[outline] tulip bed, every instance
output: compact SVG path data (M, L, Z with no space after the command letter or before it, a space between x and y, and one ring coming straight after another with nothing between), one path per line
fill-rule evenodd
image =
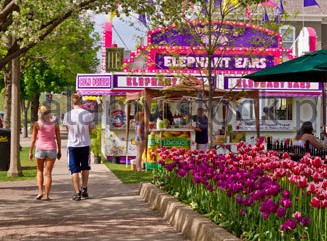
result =
M300 240L323 241L327 240L327 214L326 210L327 204L327 165L318 157L311 157L308 153L298 162L292 161L286 152L281 159L276 151L264 151L264 146L258 142L254 147L241 141L237 146L239 152L226 154L217 154L215 150L209 150L205 153L200 150L189 151L175 148L168 149L164 148L158 149L159 163L165 167L158 170L155 176L155 184L173 195L230 232L243 240Z

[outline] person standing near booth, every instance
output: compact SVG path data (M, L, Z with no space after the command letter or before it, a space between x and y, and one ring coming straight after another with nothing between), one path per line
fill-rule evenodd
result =
M200 108L197 109L197 115L193 117L193 121L197 122L196 123L196 126L192 128L195 130L195 135L196 149L206 151L208 146L208 119L206 115L204 113L204 109L200 107Z
M142 159L142 155L145 149L146 143L145 127L144 120L144 112L137 112L135 115L135 127L136 135L135 139L136 147L136 156L135 161L136 171L142 171L141 165Z
M82 196L84 198L89 198L87 186L88 188L89 170L91 169L90 164L90 146L91 144L90 135L94 126L93 121L93 117L91 113L86 110L82 108L83 101L82 100L82 96L78 94L74 94L72 97L73 110L70 111L65 114L63 122L63 126L65 126L68 132L67 152L68 156L68 164L69 170L72 176L72 181L74 190L74 194L72 200L76 201L80 201ZM82 185L80 185L80 178L79 173L81 173Z

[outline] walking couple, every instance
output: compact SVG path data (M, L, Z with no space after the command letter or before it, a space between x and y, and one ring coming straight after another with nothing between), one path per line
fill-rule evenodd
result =
M68 132L67 150L68 160L68 167L72 177L72 181L74 190L74 194L71 200L80 201L82 196L84 199L89 197L87 189L89 176L90 164L90 134L94 125L92 114L82 108L82 96L78 94L73 94L72 99L73 109L64 115L63 124L66 128ZM51 111L48 106L42 105L39 110L39 120L33 124L33 129L32 140L29 155L30 160L33 160L33 150L36 145L35 157L37 166L37 174L38 194L36 198L38 200L51 200L49 196L52 182L52 171L54 166L55 160L61 158L61 141L58 123L51 118ZM80 172L81 174L82 183L80 184ZM43 190L43 183L44 187L44 193Z

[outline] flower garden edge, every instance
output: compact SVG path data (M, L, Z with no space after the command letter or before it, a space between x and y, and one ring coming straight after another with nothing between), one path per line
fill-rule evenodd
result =
M140 198L149 204L150 208L155 210L178 231L182 233L186 236L192 241L240 241L240 239L234 236L224 229L220 227L212 221L191 209L190 207L184 204L179 201L174 197L168 194L154 185L150 183L141 183L139 193Z

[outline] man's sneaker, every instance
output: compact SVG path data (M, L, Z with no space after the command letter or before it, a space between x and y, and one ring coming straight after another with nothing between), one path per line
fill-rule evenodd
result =
M81 194L79 193L75 193L72 198L72 200L76 201L80 201L81 199Z
M80 192L82 197L85 198L89 198L88 191L87 193L87 188L81 188Z

